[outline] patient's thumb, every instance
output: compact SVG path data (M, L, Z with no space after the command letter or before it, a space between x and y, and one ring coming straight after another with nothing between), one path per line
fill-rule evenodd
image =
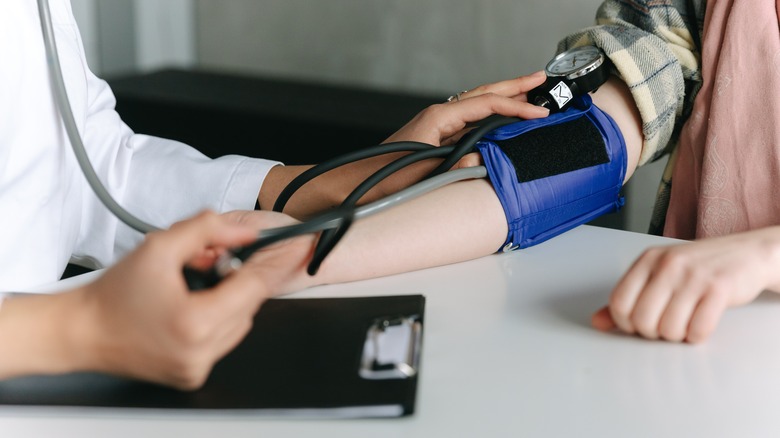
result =
M591 321L592 326L597 329L601 331L609 331L617 327L612 318L608 307L605 306L593 314Z

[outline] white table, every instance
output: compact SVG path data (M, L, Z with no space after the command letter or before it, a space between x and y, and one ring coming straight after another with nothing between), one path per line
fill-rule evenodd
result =
M604 437L780 436L780 298L766 294L750 305L729 311L708 343L694 345L653 342L614 333L601 333L589 328L590 314L605 303L613 284L645 247L674 241L633 233L583 226L536 247L459 264L380 279L317 288L293 295L297 297L345 296L421 293L427 296L423 353L416 415L406 418L382 420L292 420L115 411L111 412L47 410L28 413L0 409L0 436L110 437L270 437L313 436L370 438L459 436Z

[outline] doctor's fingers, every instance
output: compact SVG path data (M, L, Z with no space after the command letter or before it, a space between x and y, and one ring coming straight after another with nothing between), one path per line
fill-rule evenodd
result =
M262 210L236 210L223 213L220 215L235 223L249 226L258 232L271 228L277 228L296 224L301 222L284 213L274 211Z
M178 263L184 263L199 255L203 255L206 249L212 247L228 247L239 246L251 242L256 236L256 231L250 226L236 223L211 211L205 211L192 218L176 223L168 230L151 233L146 237L149 244L161 252L166 252L172 256L164 259L169 260L174 260Z
M462 100L490 93L508 97L520 96L523 95L532 89L544 83L546 79L546 74L542 71L538 71L532 74L498 82L481 85L471 90L460 93L458 97Z
M494 114L510 117L533 118L542 117L550 113L547 109L508 97L491 94L486 94L476 97L452 103L434 104L421 111L412 121L385 141L412 140L436 145L439 145L456 135L463 135L462 131L470 129L467 125L474 122L478 122Z
M189 340L180 343L168 351L169 358L157 367L161 376L151 379L159 382L176 387L181 390L194 390L203 386L211 373L215 364L231 351L236 348L249 332L252 326L252 319L241 319L227 322L201 338L196 335L190 335L182 338Z
M469 123L478 122L492 115L496 114L508 117L515 117L523 119L532 119L545 117L550 114L548 109L534 105L524 101L492 93L488 93L451 104L435 105L427 109L428 117L439 121L440 139L445 139L460 133Z
M240 269L222 279L214 288L189 293L187 297L187 306L180 306L173 317L174 321L175 333L179 335L179 340L182 346L202 349L207 352L209 346L213 346L237 325L243 325L252 321L261 306L271 294L263 281L252 269Z
M201 320L215 328L234 320L251 319L257 312L263 303L274 294L269 288L267 283L258 270L246 268L241 268L224 278L221 282L211 289L191 294L192 310Z
M177 357L174 362L178 364L172 371L174 385L185 390L191 390L199 388L205 383L215 364L231 351L236 348L251 330L253 321L250 317L228 321L209 332L208 336L179 348L176 353Z

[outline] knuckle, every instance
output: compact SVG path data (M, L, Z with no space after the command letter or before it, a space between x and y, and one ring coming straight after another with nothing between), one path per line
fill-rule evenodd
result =
M444 104L434 104L429 106L423 110L420 114L422 118L437 118L445 109Z
M659 336L665 340L672 342L680 342L684 340L685 336L684 331L676 327L673 324L662 322L659 327Z
M484 84L482 84L470 90L469 93L480 95L487 93L489 93L489 89L488 85Z
M700 343L706 340L710 335L713 330L711 327L704 327L697 325L693 325L689 330L689 332L685 340L690 343Z
M215 212L209 209L205 209L200 211L189 219L178 222L174 224L169 228L173 229L177 229L188 226L192 227L194 225L197 227L203 227L203 225L211 225L215 223L219 220L220 216Z
M707 339L714 331L718 321L720 318L722 309L718 309L710 307L705 310L699 310L688 329L687 341L693 343L701 342Z
M709 288L712 283L712 279L710 275L704 272L704 270L697 266L689 266L684 268L683 277L686 283L692 285L705 285L705 288Z
M486 100L493 101L499 100L501 96L497 94L492 92L487 91L477 97L479 97Z
M144 240L145 243L158 244L166 239L166 233L162 230L157 230L149 232L145 235Z
M218 224L222 219L219 214L209 209L201 211L196 218L204 223L211 226Z
M662 330L663 331L659 331L659 337L664 340L669 342L678 343L682 341L682 337L678 333L674 331Z
M728 298L729 292L732 288L724 282L713 279L708 281L707 282L703 290L703 296L715 302L718 307Z
M686 269L690 264L690 257L686 253L679 251L666 251L660 256L658 264L660 268L665 270L680 269Z
M157 251L168 246L167 242L166 244L167 238L164 232L158 231L154 231L147 234L146 235L142 244L141 247L142 248L149 251Z
M646 338L651 339L658 339L657 326L653 321L648 318L632 318L632 323L636 331L641 335Z
M205 220L214 220L219 216L217 213L210 209L204 209L198 213L196 217L201 218Z
M660 258L667 250L661 247L653 247L644 251L639 258L641 260L655 260Z
M617 293L611 295L608 302L610 310L613 316L622 318L626 318L630 317L631 312L632 308L631 302L622 294Z
M697 300L708 300L718 308L729 300L732 293L738 286L714 274L701 269L691 268L686 273L686 284L695 286L684 292Z
M649 249L644 251L638 256L630 267L629 272L636 271L643 267L647 270L647 267L652 266L658 258L657 254L653 249Z
M418 115L420 122L424 124L427 123L437 123L445 114L447 110L444 104L434 104L421 111Z
M630 334L635 332L635 328L632 323L631 318L631 311L629 307L623 306L614 306L610 304L609 309L610 314L614 322L620 330L626 333Z

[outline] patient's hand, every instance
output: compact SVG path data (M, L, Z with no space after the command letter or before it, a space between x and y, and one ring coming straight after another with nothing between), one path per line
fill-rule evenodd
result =
M674 341L700 342L711 336L725 309L751 302L765 289L780 290L780 227L771 227L753 231L677 245L650 249L637 260L615 287L608 305L593 315L593 325L602 331L617 328L627 333L635 333L647 338Z

